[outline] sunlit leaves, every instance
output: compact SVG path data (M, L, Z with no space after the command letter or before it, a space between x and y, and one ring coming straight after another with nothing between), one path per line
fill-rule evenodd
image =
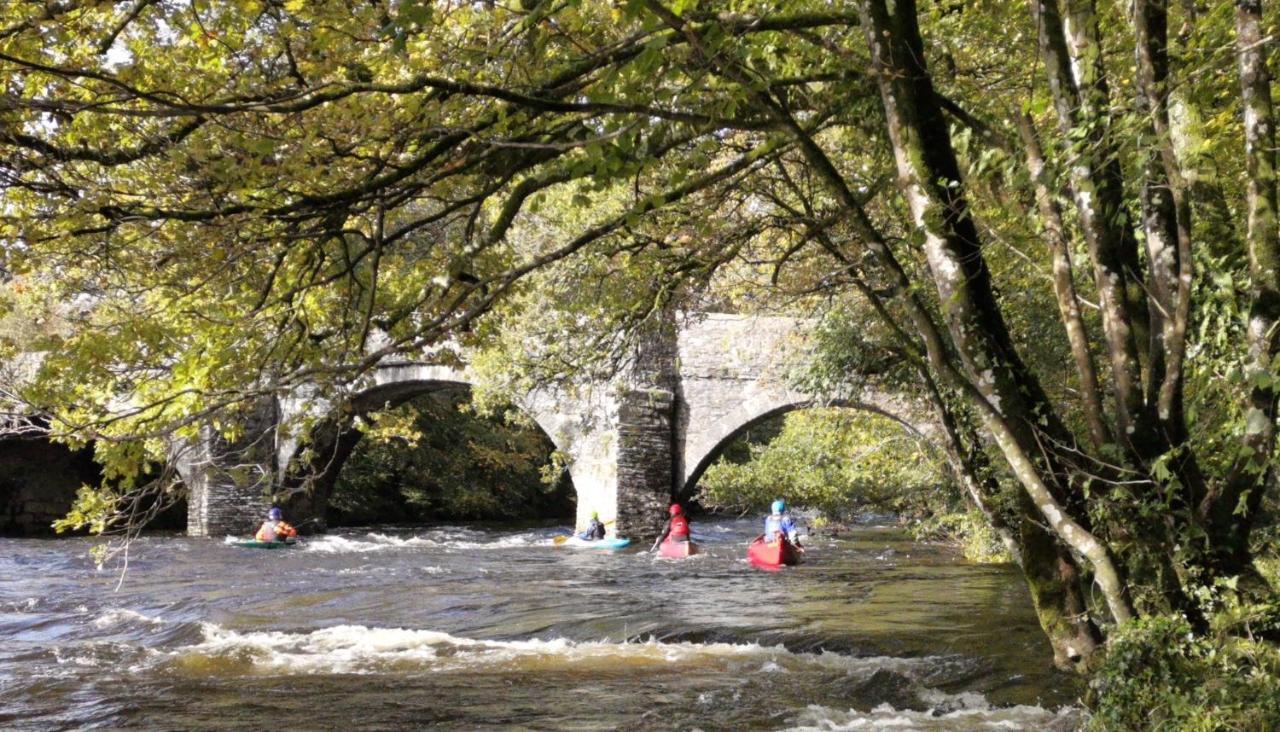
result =
M710 467L700 481L700 499L706 505L737 511L761 510L776 498L837 517L861 510L911 513L925 512L929 506L945 509L956 496L944 487L946 479L929 447L888 418L855 410L819 409L788 413L779 434L769 441L745 446L749 457L745 462L720 461Z

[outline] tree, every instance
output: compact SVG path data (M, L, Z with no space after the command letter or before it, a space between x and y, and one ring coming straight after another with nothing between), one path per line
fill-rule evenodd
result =
M1258 3L1240 2L1235 21L1146 0L1119 19L1090 0L999 1L983 7L895 2L734 6L643 0L622 4L432 5L402 2L267 2L26 7L0 31L0 61L8 80L2 123L5 269L33 281L47 298L95 297L69 334L26 346L48 350L40 378L19 396L68 439L93 439L113 473L132 474L203 423L233 433L239 409L307 382L338 391L390 354L420 355L449 338L481 344L538 308L562 310L562 323L596 322L599 343L671 306L706 300L738 307L817 307L837 300L875 316L894 354L945 427L947 457L972 498L1011 536L1058 662L1085 668L1113 622L1177 611L1203 632L1214 609L1274 592L1253 569L1248 540L1263 491L1273 483L1276 329L1275 153L1264 16ZM1236 192L1223 174L1213 196L1191 184L1205 159L1249 182ZM1250 212L1245 236L1232 239L1221 212L1242 198ZM566 346L544 365L549 377L592 361ZM1226 73L1212 48L1235 48L1241 74ZM1191 150L1190 119L1205 120L1207 146ZM1021 489L1005 497L991 467L1010 474ZM1108 612L1087 605L1088 583L1100 587ZM1225 295L1204 284L1210 278L1247 284Z

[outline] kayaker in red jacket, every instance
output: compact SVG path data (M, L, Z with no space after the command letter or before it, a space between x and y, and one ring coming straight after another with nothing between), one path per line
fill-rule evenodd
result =
M669 508L670 517L666 523L663 530L655 542L651 551L655 549L665 540L669 538L674 542L688 542L690 538L690 528L688 520L684 514L681 505L673 502Z
M283 520L281 508L273 507L268 511L268 519L261 526L257 532L255 539L260 542L272 542L295 538L298 534L295 528Z

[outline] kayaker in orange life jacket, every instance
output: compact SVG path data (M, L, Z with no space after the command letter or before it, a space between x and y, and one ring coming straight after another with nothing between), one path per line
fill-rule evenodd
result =
M295 528L283 520L281 508L273 507L269 510L267 520L261 526L255 536L255 541L264 542L284 541L298 536Z
M669 537L673 542L688 542L690 538L690 529L689 522L682 509L681 504L673 503L669 508L669 518L661 533L651 549L651 552Z

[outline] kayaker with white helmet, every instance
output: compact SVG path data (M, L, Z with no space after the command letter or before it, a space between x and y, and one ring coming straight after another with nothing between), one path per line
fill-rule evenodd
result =
M775 541L781 536L794 545L799 546L797 528L794 520L786 511L786 503L781 499L776 499L771 506L772 513L765 519L764 541L768 543Z
M281 509L273 506L268 512L267 518L256 533L255 540L261 542L272 542L295 538L298 534L295 528L283 520L283 515Z

